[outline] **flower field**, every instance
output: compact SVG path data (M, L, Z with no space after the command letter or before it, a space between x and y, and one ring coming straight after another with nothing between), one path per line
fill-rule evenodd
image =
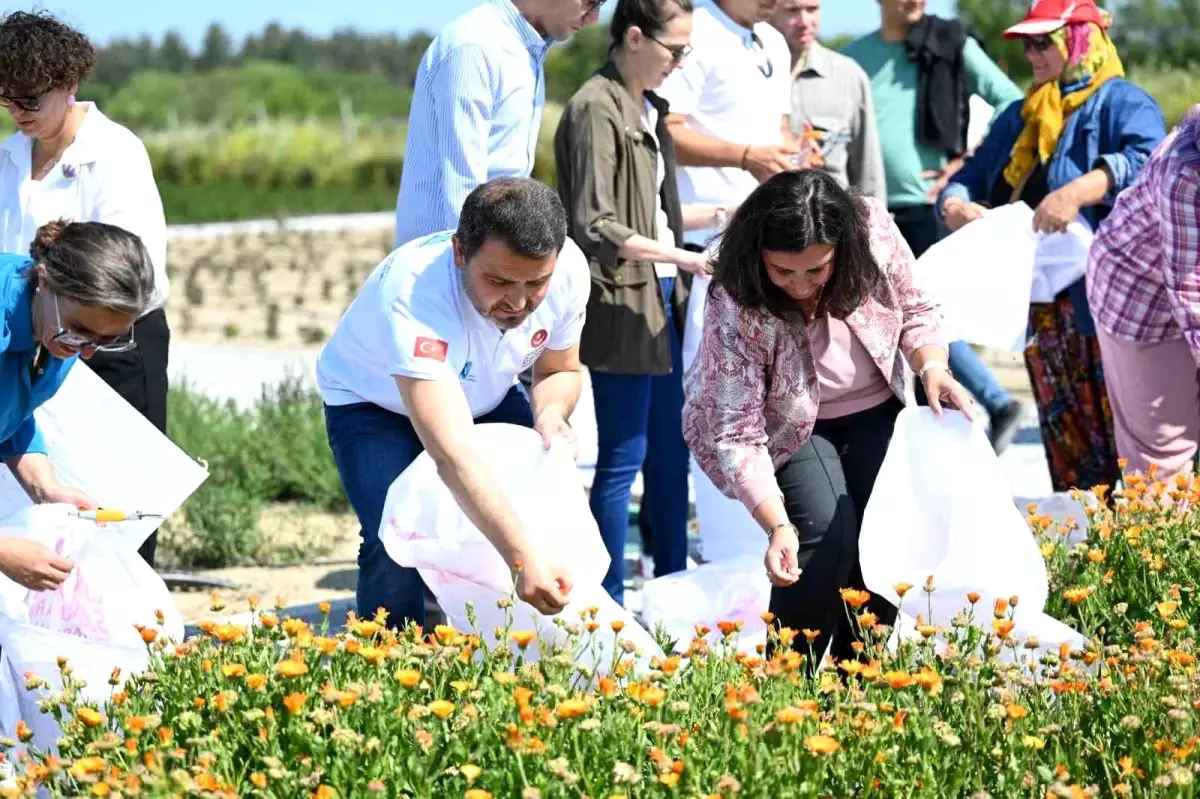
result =
M540 652L534 630L416 630L394 635L375 620L353 620L342 632L314 628L258 608L251 628L209 623L201 636L176 647L144 629L155 668L131 680L102 707L79 704L66 662L63 695L45 698L64 730L58 757L34 752L17 765L23 783L4 795L32 797L40 784L55 796L506 797L721 796L1191 796L1197 769L1197 713L1200 703L1195 654L1199 480L1162 483L1134 475L1093 511L1086 539L1036 516L1029 520L1048 564L1052 590L1047 612L1086 634L1087 646L1027 657L1038 644L1011 636L1017 596L988 607L969 594L951 627L940 631L918 619L916 638L889 649L889 635L863 607L866 595L844 591L845 608L864 634L860 660L829 665L813 680L805 672L807 631L775 628L773 654L738 655L726 643L681 642L646 674L633 670L634 651L592 672L584 655L595 640L622 636L621 629L599 628L588 612L555 621L571 629L574 650ZM937 585L897 586L906 612L917 616Z

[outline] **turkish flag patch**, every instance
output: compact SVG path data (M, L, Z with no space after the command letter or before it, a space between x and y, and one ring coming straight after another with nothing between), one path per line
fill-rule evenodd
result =
M442 362L446 360L448 353L448 342L442 340L423 337L417 337L416 340L413 353L414 357L426 358Z
M538 348L548 339L548 332L544 329L540 329L534 333L531 339L531 347Z

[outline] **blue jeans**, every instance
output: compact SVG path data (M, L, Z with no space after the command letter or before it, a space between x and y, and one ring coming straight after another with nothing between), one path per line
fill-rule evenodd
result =
M640 470L644 478L643 506L649 530L656 577L686 569L687 557L688 479L688 450L681 433L683 401L681 347L669 301L675 278L659 278L663 297L667 299L667 327L671 342L672 371L667 375L590 373L598 434L598 456L589 503L612 561L602 586L617 603L623 603L624 577L624 555L632 484Z
M1012 402L1012 396L999 383L983 361L966 341L956 341L949 345L949 366L954 376L987 412L990 417L994 417L999 411ZM914 381L914 391L918 404L923 406L928 404L923 385L920 381Z
M378 535L387 492L394 481L423 452L423 446L409 418L370 403L359 403L345 406L325 406L327 433L334 460L350 503L361 525L356 602L359 616L370 618L380 606L388 611L388 625L403 628L409 621L425 625L425 587L416 569L399 566L387 553ZM533 427L533 420L529 401L522 387L514 385L496 409L476 419L476 423L507 423Z

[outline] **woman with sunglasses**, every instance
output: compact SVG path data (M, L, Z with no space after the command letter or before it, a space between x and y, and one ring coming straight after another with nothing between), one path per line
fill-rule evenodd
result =
M39 226L59 218L110 223L137 234L148 248L155 271L155 292L135 325L139 348L121 353L98 351L88 366L162 432L166 432L167 404L167 364L170 333L163 307L169 290L166 269L166 226L162 205L145 147L131 131L105 117L93 103L74 101L80 85L93 71L97 57L88 38L43 12L15 12L0 20L0 100L20 130L0 144L0 253L26 252ZM153 565L156 536L152 535L141 548L142 556Z
M568 101L556 132L555 149L559 193L569 214L570 235L590 259L592 290L581 345L581 359L589 368L596 411L599 452L589 501L612 560L604 587L618 602L623 598L624 554L631 486L639 470L645 478L644 517L657 576L687 568L688 453L681 434L682 390L681 339L691 275L709 272L704 255L683 249L683 230L720 227L724 211L715 207L681 207L677 186L674 142L666 124L669 107L654 91L687 58L692 27L692 0L620 0L611 19L610 60Z
M136 348L134 324L153 299L155 283L151 259L140 238L119 227L95 222L71 223L61 220L44 225L36 231L29 257L0 254L0 456L35 503L70 503L81 508L95 508L97 503L80 491L58 482L32 413L55 394L79 356L89 359L99 353L128 353ZM33 591L52 589L64 580L73 565L34 542L0 537L0 572Z
M1110 212L1118 194L1133 184L1149 154L1166 133L1163 116L1153 97L1124 79L1123 65L1107 31L1111 19L1090 0L1042 0L1004 36L1021 40L1035 77L1026 98L1011 105L997 117L984 141L940 195L937 210L952 232L980 217L987 208L1022 201L1034 209L1033 228L1040 233L1061 233L1079 216L1093 231ZM1055 491L1114 484L1118 476L1117 456L1095 325L1087 303L1083 259L1050 301L1031 303L1025 359L1039 413L1042 438Z

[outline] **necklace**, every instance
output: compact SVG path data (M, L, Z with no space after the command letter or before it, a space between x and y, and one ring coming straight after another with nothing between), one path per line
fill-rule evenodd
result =
M39 180L47 176L61 160L66 148L63 148L60 152L41 166L31 172L34 180Z

